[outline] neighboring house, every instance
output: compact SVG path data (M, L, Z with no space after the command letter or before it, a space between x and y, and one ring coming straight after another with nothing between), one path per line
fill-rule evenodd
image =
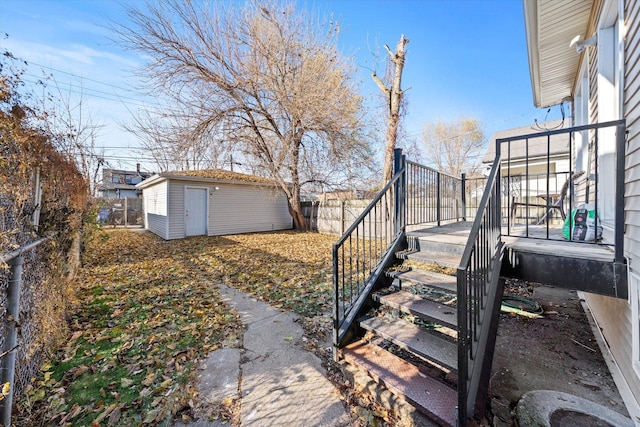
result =
M526 144L521 143L503 144L501 175L503 179L503 194L509 197L502 202L505 209L514 203L518 206L518 216L525 216L527 211L532 219L544 214L544 209L539 207L547 201L541 197L547 194L559 194L570 176L571 170L569 139L564 135L552 135L548 138L544 136L529 138ZM556 120L550 122L538 123L534 126L527 126L499 131L494 134L492 140L482 161L483 169L490 170L496 154L496 140L513 138L522 135L551 131L570 126L569 120ZM526 203L530 206L530 210L525 209ZM512 206L515 214L516 206ZM535 210L532 206L539 206Z
M611 241L615 232L624 232L624 255L627 261L628 279L628 300L587 293L583 295L592 312L622 375L617 377L622 394L628 399L631 393L636 405L640 398L640 137L640 4L640 0L616 0L534 1L524 0L526 32L532 87L535 107L545 108L572 100L574 126L609 122L621 119L626 119L627 140L623 150L616 149L615 133L605 134L597 141L585 133L576 132L573 149L573 160L577 172L584 171L601 196L597 198L597 208L603 223L605 240ZM616 195L616 159L624 159L624 209L624 217L619 216L616 223ZM598 144L595 156L600 163L593 162L594 142Z
M166 240L182 238L197 235L219 235L291 229L293 225L286 196L276 183L264 178L221 170L202 170L200 171L178 171L156 174L135 186L142 191L144 202L145 228Z
M556 174L562 174L568 172L569 164L569 145L566 137L552 135L548 142L546 137L530 138L527 145L515 144L510 148L504 145L503 149L511 152L501 153L503 158L501 176L521 176L523 180L528 176L533 188L537 189L537 181L542 177L546 178L548 172L553 179ZM562 119L538 124L538 127L528 126L499 131L495 133L482 161L484 168L490 169L495 157L496 139L505 139L517 136L560 129L564 126ZM549 145L549 157L547 157L547 145ZM511 159L507 164L506 159Z
M131 198L140 197L142 193L139 189L136 188L136 184L140 183L151 175L150 173L142 172L138 169L137 171L132 171L109 169L104 168L103 171L103 176L102 183L97 187L101 197L106 198Z

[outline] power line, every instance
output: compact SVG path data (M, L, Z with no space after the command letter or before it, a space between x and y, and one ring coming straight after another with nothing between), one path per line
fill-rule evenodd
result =
M80 95L86 95L91 97L105 100L115 102L120 102L124 104L123 100L118 98L118 95L114 95L114 97L108 97L90 93L85 93L87 92L77 90L69 89L69 92ZM133 98L127 98L131 100L130 103L138 106L139 107L146 107L154 104L145 104L145 102L141 100L137 100ZM23 79L23 81L34 84L38 84L39 82L27 79ZM160 104L155 105L160 107Z
M93 79L81 76L68 72L53 68L54 67L47 66L33 62L26 61L30 64L38 66L47 69L60 73L72 76L81 79L93 82L100 84L118 89L125 91L131 91L131 88L126 88L119 86L103 82Z
M82 90L82 92L87 91L95 92L101 94L110 96L114 96L120 99L128 99L137 102L143 102L139 98L135 98L118 94L113 92L107 92L96 89L78 84L75 83L56 80L54 79L58 88L62 85L78 88ZM25 73L26 76L29 76L34 78L39 79L39 76L29 73ZM88 94L92 96L94 95Z

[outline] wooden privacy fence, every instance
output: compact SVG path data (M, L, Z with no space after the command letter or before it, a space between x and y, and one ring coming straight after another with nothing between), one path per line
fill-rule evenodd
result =
M363 211L371 201L370 199L356 200L330 200L322 202L316 201L302 203L303 213L310 229L322 233L329 234L342 235L345 231ZM462 212L463 208L459 201L453 198L442 197L441 202L441 210L444 212L450 212L452 216L457 212ZM385 212L381 210L377 215L376 221L371 221L371 228L381 230ZM473 203L466 207L467 218L473 218L477 210L477 203ZM418 207L426 203L430 206L435 206L435 202L429 204L423 199L416 198L414 205ZM407 214L410 220L414 216L413 211L409 210ZM472 202L476 201L476 192L471 198ZM481 185L484 186L486 179L484 179ZM425 211L429 211L430 207L426 207Z
M330 200L319 204L317 212L317 231L328 234L343 234L346 228L348 228L360 214L369 204L371 200ZM379 217L376 221L379 224L381 220ZM384 214L380 211L380 215Z
M302 202L303 213L310 229L316 231L327 234L341 235L354 221L367 206L371 200L330 200L322 202L315 201L311 202ZM373 222L371 226L373 229L376 225L381 226L382 217ZM381 210L379 216L384 214Z

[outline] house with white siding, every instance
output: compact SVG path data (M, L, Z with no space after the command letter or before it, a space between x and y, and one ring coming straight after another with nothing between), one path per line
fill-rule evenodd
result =
M97 188L101 198L117 198L121 199L128 198L134 198L142 196L140 190L136 188L136 184L151 176L151 173L141 171L138 164L137 171L115 170L116 169L102 168L103 175L101 184Z
M156 174L135 186L142 191L144 207L144 228L166 240L177 239L199 235L221 235L291 229L293 225L286 196L277 184L266 178L220 170L203 170L199 171L178 171Z
M576 191L575 198L579 199L592 194L595 187L599 193L596 205L604 230L604 241L612 241L616 232L623 233L623 250L628 276L628 298L617 298L586 292L584 297L603 335L614 365L614 377L631 412L637 413L637 403L640 399L640 45L640 0L575 0L571 1L523 0L531 81L535 106L545 108L565 103L571 103L573 127L624 120L626 128L626 142L616 145L616 135L605 132L596 141L591 135L579 130L573 133L572 160L575 172L584 172L587 191ZM619 182L623 183L623 189L617 188L616 179L617 170L621 174ZM624 208L623 215L615 216L617 204ZM617 200L613 197L618 190L623 190L624 197Z
M546 193L553 194L559 197L571 174L569 157L570 151L568 139L560 135L551 135L549 138L542 136L528 138L527 144L505 144L501 173L506 198L503 205L511 204L511 209L515 220L535 222L545 214ZM483 169L489 171L496 156L496 141L539 132L547 132L564 128L570 125L562 120L555 120L527 126L497 131L493 136L482 161Z

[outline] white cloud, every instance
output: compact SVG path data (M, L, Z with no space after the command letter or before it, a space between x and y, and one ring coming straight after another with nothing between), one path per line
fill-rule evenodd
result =
M58 68L66 69L75 64L69 64L69 60L84 65L95 65L102 60L107 60L113 63L132 68L141 65L136 60L104 50L97 50L81 44L74 44L66 48L57 47L45 44L18 40L10 38L2 41L1 46L12 53L16 56L27 61Z

